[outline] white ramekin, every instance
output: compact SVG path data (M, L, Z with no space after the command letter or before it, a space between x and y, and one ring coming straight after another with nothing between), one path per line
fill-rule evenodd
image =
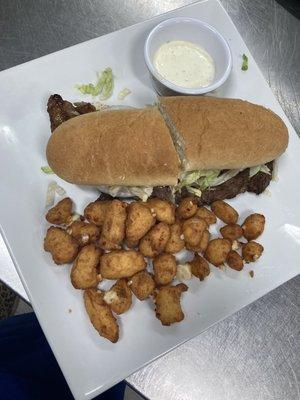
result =
M144 48L144 55L146 64L152 78L154 86L158 93L162 95L170 95L174 94L189 95L198 95L210 92L216 89L224 83L229 76L232 66L232 57L229 45L224 37L213 27L204 22L194 18L182 17L177 17L165 20L153 28L147 37ZM196 88L186 88L178 86L162 77L157 71L153 64L153 58L156 51L162 44L172 40L186 40L197 44L203 47L212 57L215 63L215 75L214 80L209 86Z

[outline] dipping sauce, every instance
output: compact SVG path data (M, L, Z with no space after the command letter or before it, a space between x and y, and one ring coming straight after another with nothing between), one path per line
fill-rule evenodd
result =
M165 43L159 47L154 56L153 62L156 69L161 76L177 86L188 88L193 88L206 87L212 83L215 75L215 66L214 61L210 55L200 46L188 41L183 41L178 40Z

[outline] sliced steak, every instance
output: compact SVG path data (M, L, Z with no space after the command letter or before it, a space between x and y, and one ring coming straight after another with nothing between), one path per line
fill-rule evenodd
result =
M203 192L200 201L203 204L210 204L216 200L220 200L229 199L234 197L241 193L243 193L247 190L247 186L249 179L249 169L245 169L235 176L224 183L218 186L207 189Z
M255 175L251 178L250 179L247 186L247 191L250 192L256 193L257 195L262 193L268 186L269 185L272 178L273 171L274 165L274 161L272 161L266 164L266 165L269 169L271 173L272 174L267 174L263 172L260 172Z
M74 103L76 110L76 111L80 113L80 114L84 114L92 112L95 112L96 110L95 106L90 103L86 102L78 102Z
M97 201L109 201L114 199L114 197L107 193L100 192L100 194L98 198L97 197Z
M74 117L80 115L80 114L72 104L72 103L63 100L61 96L57 94L53 94L49 99L47 105L47 110L49 114L51 126L51 130L52 132L61 124L69 119Z
M209 188L203 191L201 198L196 197L198 201L199 205L208 205L217 200L223 200L233 198L239 194L247 191L252 192L258 194L262 193L267 187L272 179L272 175L268 174L261 172L258 173L251 178L249 178L249 169L245 169L237 175L226 182L220 185L215 187ZM176 203L180 202L181 199L192 195L183 187L181 193L176 192ZM266 164L270 170L272 174L274 166L274 161L273 161Z
M184 186L181 190L182 191L177 191L175 194L175 203L178 204L179 204L181 200L187 197L195 197L195 198L200 205L200 201L199 197L194 196L194 195L189 192L188 191Z
M151 198L158 198L164 200L171 201L169 202L174 202L174 196L172 190L173 189L169 186L160 186L156 187L153 187L153 191L150 197Z
M61 96L57 94L54 94L49 97L47 105L47 110L50 118L51 128L52 132L61 124L69 119L85 113L96 111L95 107L92 104L83 102L77 103L78 105L74 105L70 102L63 100Z
M240 193L244 193L247 189L247 185L249 180L249 169L245 169L238 174L234 177L230 179L226 182L218 186L209 188L203 191L201 198L195 197L197 200L199 205L208 205L217 200L221 200L233 198ZM187 191L187 189L183 188L180 193L176 192L176 203L180 202L181 199L187 197L192 196L192 194Z

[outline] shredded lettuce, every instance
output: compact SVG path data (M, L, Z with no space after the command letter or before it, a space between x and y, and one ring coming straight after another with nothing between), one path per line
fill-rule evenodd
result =
M100 93L97 91L97 87L90 83L88 84L86 84L76 85L76 88L83 94L89 94L93 96L95 96Z
M197 170L185 172L181 175L180 183L176 186L176 191L180 191L184 186L191 193L195 194L196 196L200 197L203 191L208 188L218 186L226 182L237 175L243 169L232 169L221 173L221 170ZM260 172L271 174L270 169L265 165L264 164L250 168L250 178Z
M244 53L242 56L242 60L243 60L241 69L244 71L248 70L248 58Z
M260 170L260 165L252 167L251 167L249 171L249 176L250 178L257 174Z
M64 196L66 195L66 191L60 186L58 185L56 181L51 181L48 185L46 194L46 198L45 207L47 208L53 206L55 201L55 197L56 193L58 196Z
M180 189L182 187L189 186L193 184L197 184L203 191L206 187L209 187L214 180L219 174L220 170L195 170L193 171L189 171L182 174L179 185Z
M102 95L100 98L101 100L105 100L109 98L111 95L113 90L114 84L113 76L111 68L107 68L107 69L103 71L101 77L100 75L100 80L104 81L103 86Z
M185 186L188 186L192 184L198 180L201 176L201 170L197 171L197 170L195 171L189 171L182 173L180 181L178 187L181 188Z
M205 176L201 176L199 180L197 182L199 186L202 190L204 190L209 187L213 186L213 185L215 181L219 175L220 171L218 170L211 170L210 171L206 171L207 173Z
M149 187L141 186L137 187L131 186L100 186L99 189L102 192L107 193L114 197L131 197L135 196L139 197L142 201L147 201L148 197L149 198L152 193L153 189L153 187Z
M241 169L232 169L221 173L221 170L195 170L182 173L180 181L176 187L172 187L174 192L179 191L184 187L186 188L188 192L200 197L205 189L223 184L243 170ZM148 187L142 186L138 187L134 186L100 186L99 189L102 192L107 193L114 197L131 197L135 196L140 198L142 201L146 201L151 195L154 187ZM250 178L259 172L271 174L270 170L265 164L250 168Z
M52 174L54 173L52 169L48 166L42 166L41 168L42 172L44 172L46 174Z
M223 173L214 179L209 186L216 186L220 185L224 183L235 176L240 172L243 170L241 169L231 169L233 170L229 170Z
M91 83L87 84L76 85L76 88L83 94L89 94L93 96L93 97L101 95L100 100L104 100L108 99L111 95L113 90L114 84L114 80L112 71L113 70L109 67L105 69L105 70L98 74L98 79L95 85Z
M57 183L54 181L52 182L50 182L47 188L46 197L45 206L46 208L50 207L54 205L55 197L56 187Z
M213 183L220 173L220 170L198 170L193 171L189 171L182 174L179 185L178 186L178 190L179 190L183 187L185 187L190 188L189 192L193 192L191 188L197 189L204 190L208 187L212 186Z
M118 97L119 100L124 100L126 96L129 96L127 95L131 94L131 90L125 87L126 88L124 88L119 92Z
M188 192L193 194L197 196L197 197L201 197L202 193L202 191L201 190L191 186L186 186L186 188Z
M55 189L57 194L60 196L65 196L66 194L66 193L65 189L60 186L58 184L56 185L56 189Z
M249 174L250 178L257 174L258 172L262 172L271 175L271 172L269 168L264 164L260 165L254 167L251 167L250 170Z

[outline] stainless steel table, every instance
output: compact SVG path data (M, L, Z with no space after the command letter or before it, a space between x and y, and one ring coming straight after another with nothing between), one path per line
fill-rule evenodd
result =
M209 400L289 400L300 399L299 379L300 375L300 277L298 276L244 309L211 328L204 333L129 377L126 381L148 399ZM70 0L66 1L28 0L0 0L0 70L135 23L161 13L192 3L188 0ZM294 127L300 134L300 47L299 43L300 23L273 0L222 0L223 4L229 13ZM0 278L24 298L28 298L17 275L4 243L0 239Z

